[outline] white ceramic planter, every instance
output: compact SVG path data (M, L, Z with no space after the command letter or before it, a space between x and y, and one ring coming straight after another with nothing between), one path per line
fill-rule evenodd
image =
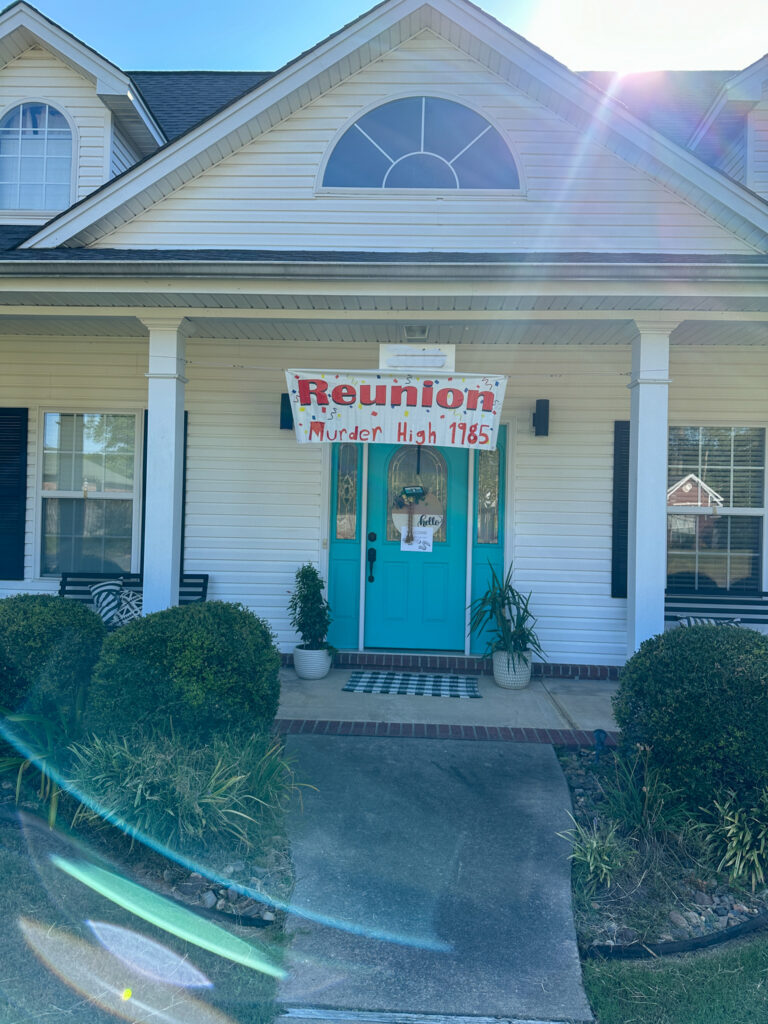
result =
M295 671L300 678L307 679L319 679L325 677L330 670L332 663L332 656L326 649L316 650L307 650L298 645L294 650L293 655Z
M529 684L531 676L531 666L530 657L513 659L504 651L494 651L493 656L493 668L494 680L499 687L510 689L523 689Z

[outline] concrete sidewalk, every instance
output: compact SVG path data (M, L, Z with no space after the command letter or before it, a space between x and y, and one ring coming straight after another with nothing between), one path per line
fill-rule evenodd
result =
M590 731L600 728L610 732L617 729L611 708L611 698L617 687L616 683L606 681L546 678L535 678L524 690L506 690L498 687L490 676L478 676L478 685L481 699L456 699L427 696L401 696L390 694L347 693L342 690L352 670L335 668L324 680L300 680L292 668L283 668L281 672L281 697L278 718L284 720L309 721L419 723L537 729Z
M280 986L279 999L291 1019L309 1021L324 1019L351 1020L363 1010L375 1021L394 1013L492 1017L532 1021L592 1021L583 989L572 917L568 845L555 834L569 827L570 794L551 747L542 745L292 735L287 744L303 778L318 788L305 794L303 813L296 807L288 821L297 881L293 902L298 912L289 916L288 979Z

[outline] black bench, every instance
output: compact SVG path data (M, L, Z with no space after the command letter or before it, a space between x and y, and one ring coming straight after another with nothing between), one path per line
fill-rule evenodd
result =
M768 625L768 592L746 594L726 593L722 594L708 593L685 594L667 592L665 599L665 622L673 623L688 617L704 618L722 621L738 619L740 625L751 626Z
M66 572L61 575L59 595L88 604L92 604L91 586L101 581L120 579L125 589L141 593L143 589L143 578L141 574L125 573L100 573ZM183 573L180 580L179 605L206 601L209 575L202 573Z

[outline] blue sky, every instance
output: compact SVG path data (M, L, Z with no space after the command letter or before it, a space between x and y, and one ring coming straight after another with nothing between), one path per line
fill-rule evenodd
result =
M125 5L106 0L31 0L34 6L126 70L163 69L225 69L274 70L374 5L366 0L334 0L330 4L309 0L137 0ZM729 7L720 0L481 0L481 7L573 69L650 70L661 68L743 68L768 51L768 0L740 0Z

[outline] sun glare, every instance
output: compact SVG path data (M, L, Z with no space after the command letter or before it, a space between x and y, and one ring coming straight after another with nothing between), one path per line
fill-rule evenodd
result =
M763 0L744 0L739 6L738 17L729 17L719 0L628 0L620 5L610 0L534 0L526 11L517 4L504 1L494 6L493 13L531 41L574 70L614 70L623 74L666 69L740 69L763 54L768 36L768 4Z

